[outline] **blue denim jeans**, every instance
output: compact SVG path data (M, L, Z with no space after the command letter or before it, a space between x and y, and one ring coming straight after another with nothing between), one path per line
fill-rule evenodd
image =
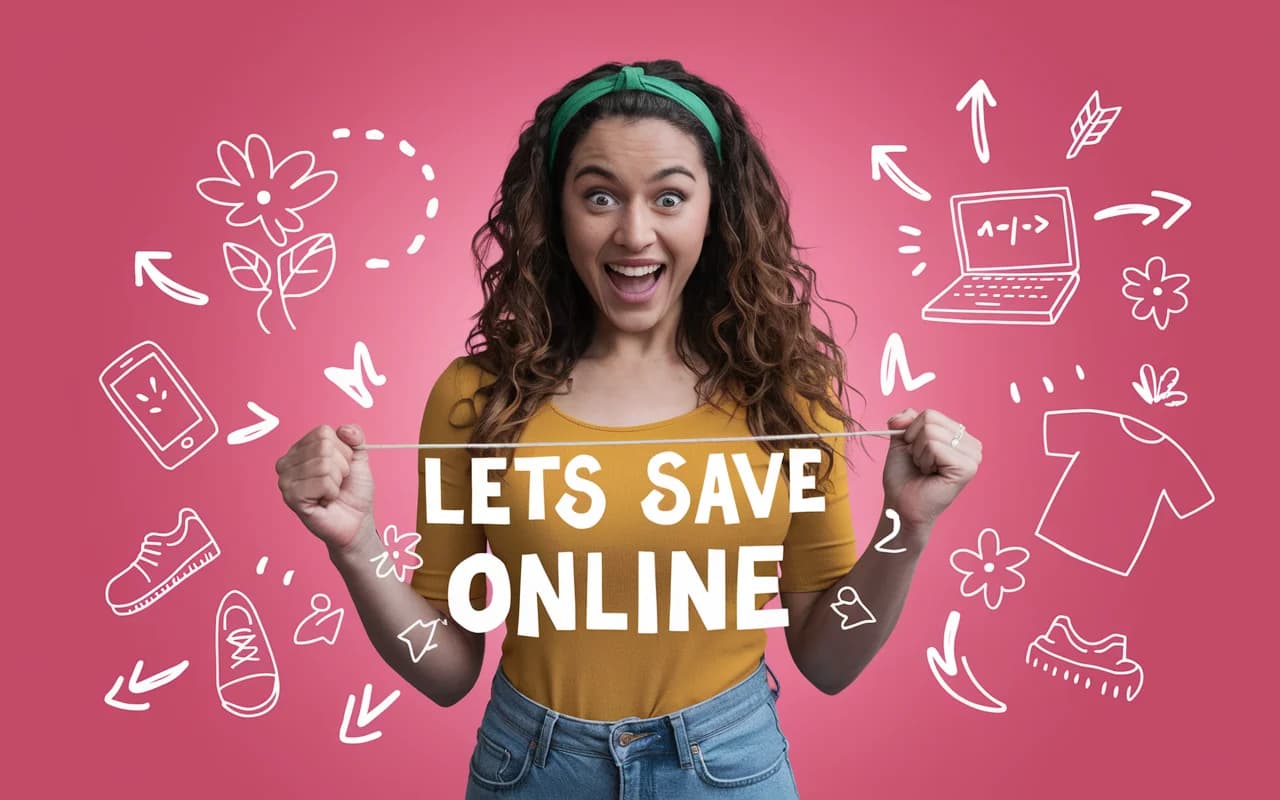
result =
M799 800L788 754L788 741L780 729L776 707L781 687L770 688L765 674L774 675L763 660L754 673L743 681L702 702L657 718L630 717L613 722L587 720L561 714L532 700L516 690L498 667L470 763L466 800L505 798L512 800L649 800L719 798L730 800Z

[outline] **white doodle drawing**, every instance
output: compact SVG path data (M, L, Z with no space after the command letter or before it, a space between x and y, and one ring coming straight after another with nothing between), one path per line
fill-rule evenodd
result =
M303 646L323 642L332 646L338 637L345 613L345 608L332 609L332 601L326 593L315 593L310 600L311 612L301 620L295 630L293 640L295 645Z
M966 105L970 106L970 116L971 132L975 151L981 163L985 164L989 162L990 154L985 122L985 107L989 105L994 108L998 105L985 80L979 78L962 97L955 107L955 111L963 111Z
M173 666L145 678L140 677L144 662L138 659L129 679L128 690L134 696L145 694L161 687L175 680L184 673L190 661L184 660ZM121 710L141 712L150 709L150 702L133 703L120 700L116 697L124 685L124 675L117 677L111 688L104 697L105 704Z
M1191 278L1185 274L1167 272L1165 260L1158 255L1147 260L1144 268L1126 267L1123 272L1125 283L1121 294L1134 303L1130 314L1136 320L1151 319L1159 330L1165 330L1168 326L1171 315L1180 313L1188 307L1189 300L1184 291Z
M1046 633L1037 636L1028 646L1026 653L1026 663L1054 677L1061 676L1064 681L1091 691L1096 685L1101 695L1119 699L1122 693L1126 702L1132 702L1141 691L1144 675L1141 665L1127 656L1127 637L1116 632L1096 641L1091 641L1077 634L1070 617L1059 614L1051 623Z
M1121 576L1128 576L1139 560L1164 505L1182 520L1213 504L1215 497L1199 468L1178 442L1154 426L1125 414L1093 409L1067 409L1044 412L1043 424L1045 455L1069 459L1036 527L1035 535L1068 555L1084 563ZM1107 524L1098 526L1096 514L1105 508Z
M370 269L388 269L391 265L390 259L378 257L365 259L365 268ZM425 235L420 233L415 235L406 250L407 255L417 255L425 241ZM408 158L414 158L417 150L408 140L400 139L398 145L399 152ZM332 137L336 140L351 139L352 133L349 128L342 127L332 130ZM381 130L369 129L365 131L365 140L370 141L382 141L386 136ZM426 217L434 220L438 207L438 198L432 197L428 199ZM421 171L427 181L434 181L434 171L429 164L422 164Z
M146 608L215 559L220 555L219 547L206 526L194 509L186 506L179 511L176 525L172 530L161 532L149 532L143 538L137 555L129 566L111 578L106 585L105 598L110 609L119 616L131 615Z
M327 379L363 408L368 409L374 405L374 400L365 383L366 379L375 386L383 386L388 378L375 371L368 348L363 341L357 341L354 347L352 368L330 367L325 368L324 374Z
M1130 382L1140 397L1149 405L1161 404L1171 408L1183 405L1189 400L1186 392L1174 389L1180 377L1180 371L1175 367L1168 367L1157 380L1154 367L1147 362L1140 367L1140 382Z
M991 528L985 528L979 534L976 551L960 547L952 553L950 559L951 567L963 575L960 587L961 595L968 598L981 593L986 607L994 611L1000 607L1005 594L1020 591L1027 581L1018 568L1029 559L1030 552L1025 548L1016 546L1002 547L998 532Z
M437 619L428 621L416 620L396 637L405 643L409 650L413 662L417 664L426 653L440 646L434 641L437 623L448 625L448 620L442 617ZM426 631L426 640L419 645L414 642L414 634L419 630Z
M280 677L274 654L259 615L252 602L242 591L232 589L222 598L215 619L215 676L217 692L222 708L237 717L252 718L267 714L277 705L280 692Z
M1079 285L1079 260L1075 220L1070 188L1063 186L953 195L951 199L951 215L961 274L922 308L921 317L928 322L1055 325Z
M167 470L175 469L217 437L218 425L208 408L170 356L155 342L145 339L114 359L99 375L99 384L117 411L156 460Z
M926 652L927 662L936 681L953 699L975 710L990 713L1003 713L1007 711L1007 705L990 694L978 681L973 674L966 656L961 656L957 659L955 644L960 618L960 611L952 610L949 614L944 629L943 652L939 653L936 648L930 646ZM982 699L970 699L953 687L950 681L958 676L961 668L969 685L973 687Z
M232 431L228 434L226 440L229 445L239 445L248 443L261 438L277 428L279 424L279 418L264 409L254 401L247 401L247 409L258 417L259 421Z
M1017 382L1010 382L1010 394L1011 398L1015 404L1021 403L1021 394ZM1048 394L1053 394L1055 387L1052 380L1047 376L1042 376L1041 381L1047 395ZM1083 381L1085 378L1085 374L1081 365L1077 364L1075 367L1075 374L1078 380Z
M911 197L926 202L931 199L931 194L909 178L896 163L889 154L908 151L905 145L872 145L871 152L872 178L877 181L881 180L882 174L887 175L892 182Z
M262 555L256 565L255 571L259 576L264 575L267 566L269 562L269 556ZM286 586L290 586L295 573L294 569L288 569L283 573L282 580L282 585Z
M906 552L908 548L902 547L889 548L887 545L897 537L900 532L901 526L900 516L895 509L890 508L886 508L884 513L886 517L890 519L892 526L890 533L875 543L874 548L879 552L890 554L900 554Z
M1157 206L1149 204L1133 203L1126 203L1107 207L1094 213L1094 220L1098 221L1121 216L1134 215L1146 215L1142 221L1142 226L1148 226L1159 218L1161 211ZM1180 219L1190 208L1192 204L1188 198L1174 193L1161 190L1154 190L1150 193L1154 198L1168 200L1179 206L1166 220L1162 225L1162 229L1168 229Z
M907 361L904 343L897 332L891 332L886 342L882 356L880 375L880 386L883 395L887 397L894 391L897 376L901 378L903 388L908 392L916 390L936 379L936 373L929 371L913 376Z
M412 572L424 564L416 549L421 539L421 535L410 530L400 534L392 523L385 528L382 536L386 551L370 559L375 565L376 573L379 578L385 578L394 574L399 582L406 582Z
M135 251L134 280L136 287L143 287L147 280L172 299L189 305L202 306L208 304L209 298L207 294L192 289L166 275L155 263L155 261L172 259L171 251Z
M364 729L392 705L400 696L400 690L394 690L374 707L370 709L372 685L366 682L363 689L361 701L356 723L356 730ZM339 741L346 744L361 744L376 740L382 736L382 732L377 730L357 736L351 734L350 729L356 698L349 693L339 734Z
M209 202L230 208L226 217L227 224L236 227L248 227L259 223L270 240L281 248L287 243L288 234L303 231L304 221L297 212L315 205L331 193L337 184L338 174L331 170L314 171L316 157L309 151L296 151L277 163L265 138L255 132L247 137L243 150L228 140L219 141L217 153L224 176L201 179L196 185L198 193Z
M842 586L837 593L837 601L830 604L831 609L841 618L841 630L850 630L866 624L873 624L877 621L873 613L868 609L855 588L851 586Z
M280 253L273 268L269 259L246 245L229 242L223 244L224 262L233 281L242 289L264 295L256 308L256 316L260 329L267 334L271 333L263 317L265 306L273 296L279 298L279 304L287 322L292 330L298 330L288 307L288 300L310 296L325 286L332 274L336 261L336 247L332 233L319 233L302 240ZM273 273L275 277L274 287L272 281Z
M910 245L903 245L898 248L898 253L906 255L913 255L921 253L921 246L912 244ZM922 233L921 229L917 227L906 225L900 225L898 228L899 232L914 237L919 237ZM911 277L918 277L925 269L928 263L924 261L919 261L911 273Z
M1079 154L1083 147L1095 145L1099 143L1117 119L1122 106L1105 107L1101 105L1099 90L1095 90L1082 107L1076 116L1070 128L1072 139L1066 158L1073 159Z

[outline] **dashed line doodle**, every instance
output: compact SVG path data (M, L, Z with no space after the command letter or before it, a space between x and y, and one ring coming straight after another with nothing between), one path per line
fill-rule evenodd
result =
M365 260L365 267L369 269L385 269L391 266L390 259L383 257L372 257ZM405 251L407 255L414 255L419 252L426 238L424 234L416 233ZM439 201L437 197L433 196L428 199L425 208L425 216L429 219L434 219L438 213ZM400 139L398 145L399 152L411 160L416 154L416 148L405 139ZM369 129L364 132L364 140L369 141L383 141L386 137L383 131L376 129ZM352 139L352 131L348 128L337 128L332 131L332 139L337 140ZM424 162L421 166L421 173L428 182L434 181L435 177L433 168Z
M1021 393L1017 382L1010 382L1010 394L1012 401L1016 404L1020 404L1022 399ZM1051 378L1046 375L1041 377L1041 382L1046 394L1052 394L1055 390L1055 386ZM1082 365L1076 364L1074 370L1075 376L1082 382L1085 378L1085 373Z
M906 255L915 255L921 253L921 246L914 244L898 246L898 253ZM912 237L919 237L922 233L921 229L917 227L906 225L900 225L898 228L899 232ZM919 261L911 273L911 277L918 277L925 269L928 263L924 261Z

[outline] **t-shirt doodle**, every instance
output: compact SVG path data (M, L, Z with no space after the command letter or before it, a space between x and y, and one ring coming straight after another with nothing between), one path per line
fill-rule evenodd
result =
M1115 412L1088 409L1045 412L1043 423L1045 454L1071 458L1045 508L1035 534L1076 559L1115 574L1128 575L1135 566L1160 515L1161 506L1166 504L1180 520L1196 513L1214 502L1214 495L1195 463L1182 447L1167 434L1136 418Z

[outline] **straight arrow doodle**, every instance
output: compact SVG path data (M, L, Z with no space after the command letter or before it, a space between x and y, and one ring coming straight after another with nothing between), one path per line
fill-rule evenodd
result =
M366 683L363 689L361 703L356 722L357 729L362 729L371 723L397 700L400 695L400 690L395 690L376 706L370 709L372 688L371 684ZM348 733L355 704L355 695L348 695L342 726L339 733L339 738L342 743L351 744L361 744L376 740L382 736L382 731L375 731L359 736L352 736Z
M966 105L971 105L970 112L971 131L975 150L981 163L988 163L990 156L987 134L985 128L985 104L996 107L997 103L984 80L980 78L965 94L956 105L955 110L962 111Z
M897 152L906 152L907 147L900 145L872 145L871 150L872 173L873 180L881 180L882 170L890 179L895 184L909 195L919 200L927 202L931 199L931 194L910 179L893 160L888 153Z
M161 687L171 682L183 674L189 665L189 661L185 660L171 667L146 678L140 676L144 661L138 659L129 680L129 692L135 695L140 695ZM124 676L118 676L111 688L103 699L107 705L126 711L147 711L150 707L150 703L127 703L116 698L124 683Z

